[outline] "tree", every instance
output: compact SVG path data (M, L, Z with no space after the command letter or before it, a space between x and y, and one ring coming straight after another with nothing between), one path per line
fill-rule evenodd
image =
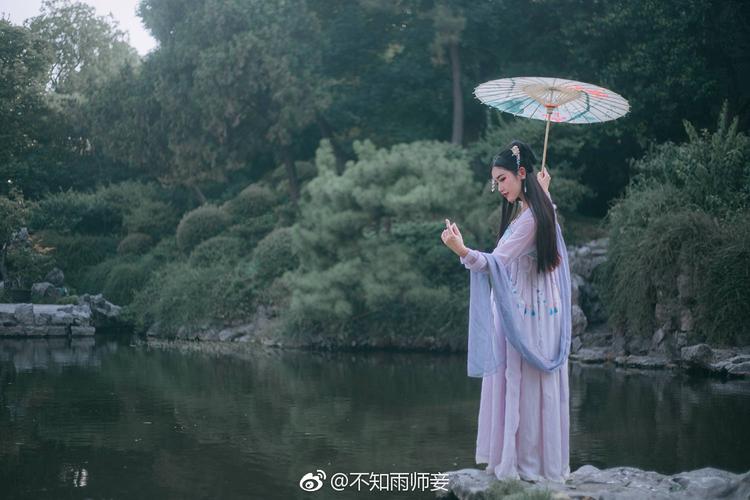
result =
M138 55L128 42L127 34L117 28L117 23L112 16L96 16L94 6L78 2L74 3L69 0L44 0L41 7L41 13L27 21L27 25L33 33L50 45L54 54L54 59L48 70L47 89L58 95L76 95L85 97L88 91L95 88L117 73L120 67L126 63L136 64L138 60Z
M47 110L44 100L44 85L46 69L52 58L45 43L36 37L25 28L14 26L4 19L0 19L0 120L3 124L0 136L0 193L7 193L9 188L27 178L28 166L25 161L26 156L37 148L39 142L43 137L43 122Z
M150 60L155 76L154 93L166 132L166 143L170 152L163 181L191 186L201 202L205 200L200 188L202 182L224 180L228 172L250 166L256 157L269 153L286 167L292 201L297 199L299 190L293 152L295 135L314 123L319 112L327 107L329 99L325 81L317 72L320 56L319 24L304 0L285 2L216 2L207 0L200 2L161 2L146 0L141 3L139 13L160 44Z

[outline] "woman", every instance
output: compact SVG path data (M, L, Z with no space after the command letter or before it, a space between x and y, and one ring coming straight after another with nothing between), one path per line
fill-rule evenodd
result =
M567 254L553 204L548 192L549 176L545 171L533 176L534 154L524 142L514 141L491 162L492 192L496 188L503 197L501 223L496 248L489 254L466 248L457 225L447 220L442 240L471 272L471 291L468 364L470 376L482 376L482 384L475 463L488 463L486 471L501 479L511 478L531 481L548 480L562 482L569 476L569 401L567 360L570 347L570 279Z

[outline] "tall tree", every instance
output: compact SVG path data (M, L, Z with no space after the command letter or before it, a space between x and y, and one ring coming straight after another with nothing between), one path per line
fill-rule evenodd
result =
M320 29L315 14L309 10L305 0L283 2L206 0L199 2L143 0L139 11L149 29L161 43L152 57L157 79L154 91L165 125L170 158L165 180L191 185L201 199L201 183L210 180L224 180L229 171L247 167L259 154L270 153L286 168L291 200L297 200L299 191L293 150L295 135L316 122L316 117L329 103L325 80L317 73L320 57Z

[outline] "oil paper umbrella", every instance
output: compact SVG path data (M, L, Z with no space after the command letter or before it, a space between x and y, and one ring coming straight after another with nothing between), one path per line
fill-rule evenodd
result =
M624 116L629 110L629 102L618 94L605 88L586 83L558 78L544 77L517 77L492 80L475 87L474 94L481 102L502 111L519 116L546 121L542 168L545 169L550 122L583 124L608 121Z

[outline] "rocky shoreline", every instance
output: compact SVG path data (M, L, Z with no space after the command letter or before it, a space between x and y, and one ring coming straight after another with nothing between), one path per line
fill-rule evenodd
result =
M447 491L440 491L436 496L443 499L476 500L499 499L510 493L515 493L518 498L543 498L542 493L549 492L549 498L562 500L571 499L630 500L641 499L659 500L684 499L728 499L747 500L750 496L750 471L739 474L709 467L670 475L665 475L632 467L615 467L601 470L591 465L584 465L572 473L565 483L541 481L535 483L524 481L500 481L483 470L467 469L446 472L449 480Z
M77 304L56 305L52 304L10 303L0 303L0 337L16 338L31 337L71 337L92 336L98 330L121 327L119 320L121 308L105 300L101 294L92 296L87 294L79 297Z

